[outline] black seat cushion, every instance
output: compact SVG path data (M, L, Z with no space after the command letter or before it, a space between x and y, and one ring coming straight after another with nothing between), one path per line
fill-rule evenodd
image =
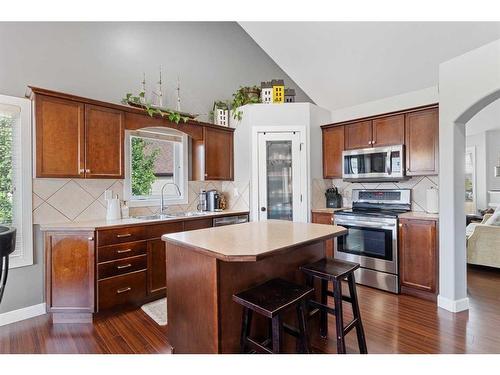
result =
M16 230L17 229L5 226L0 226L0 257L5 257L11 254L15 250L16 234Z
M324 258L316 262L299 267L304 272L312 276L332 281L340 279L355 271L355 270L361 266L357 263L350 262L329 258Z
M276 278L252 288L233 295L233 300L238 303L260 314L270 318L276 316L279 312L292 306L312 293L314 289L308 286L296 284L282 279Z

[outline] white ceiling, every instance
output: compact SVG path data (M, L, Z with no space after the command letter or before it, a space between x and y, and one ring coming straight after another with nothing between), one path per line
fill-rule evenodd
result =
M330 110L346 107L437 85L439 64L461 54L500 38L500 22L491 23L453 22L263 22L240 22L241 26L288 75L304 90L315 103Z

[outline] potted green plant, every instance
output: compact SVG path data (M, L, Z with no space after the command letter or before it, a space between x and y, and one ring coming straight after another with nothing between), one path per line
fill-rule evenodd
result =
M231 109L233 112L233 119L241 120L242 116L242 112L238 108L246 104L250 104L261 103L260 94L261 89L256 86L246 87L240 87L233 95L233 99L231 105Z

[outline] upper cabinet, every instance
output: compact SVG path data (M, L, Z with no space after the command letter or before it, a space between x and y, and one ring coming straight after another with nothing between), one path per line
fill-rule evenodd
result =
M405 127L406 165L406 174L410 176L421 175L432 175L438 173L438 147L439 121L438 108L411 112L406 115Z
M372 146L375 147L398 145L404 144L405 141L404 136L404 131L405 117L403 113L399 115L377 118L372 121Z
M358 149L372 147L372 120L368 121L363 121L352 123L345 125L345 150Z
M85 104L70 100L39 95L35 99L36 115L36 177L97 178L123 178L123 112L102 107Z
M36 125L36 177L64 177L77 178L84 176L85 159L84 139L85 135L84 112L84 104L67 100L40 95L36 99L35 105Z
M323 160L323 175L325 179L338 178L342 178L342 153L344 150L344 126L338 126L334 127L322 129L323 136L322 138Z
M123 178L123 153L124 143L123 139L124 135L124 112L113 109L91 105L85 105L85 176L88 178Z

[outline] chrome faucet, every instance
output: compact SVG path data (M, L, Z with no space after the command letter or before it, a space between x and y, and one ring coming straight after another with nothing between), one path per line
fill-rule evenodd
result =
M179 198L182 194L179 187L176 183L170 182L168 182L164 184L161 189L160 208L160 214L164 213L164 212L167 207L165 207L164 200L164 190L167 185L173 185L176 187Z

